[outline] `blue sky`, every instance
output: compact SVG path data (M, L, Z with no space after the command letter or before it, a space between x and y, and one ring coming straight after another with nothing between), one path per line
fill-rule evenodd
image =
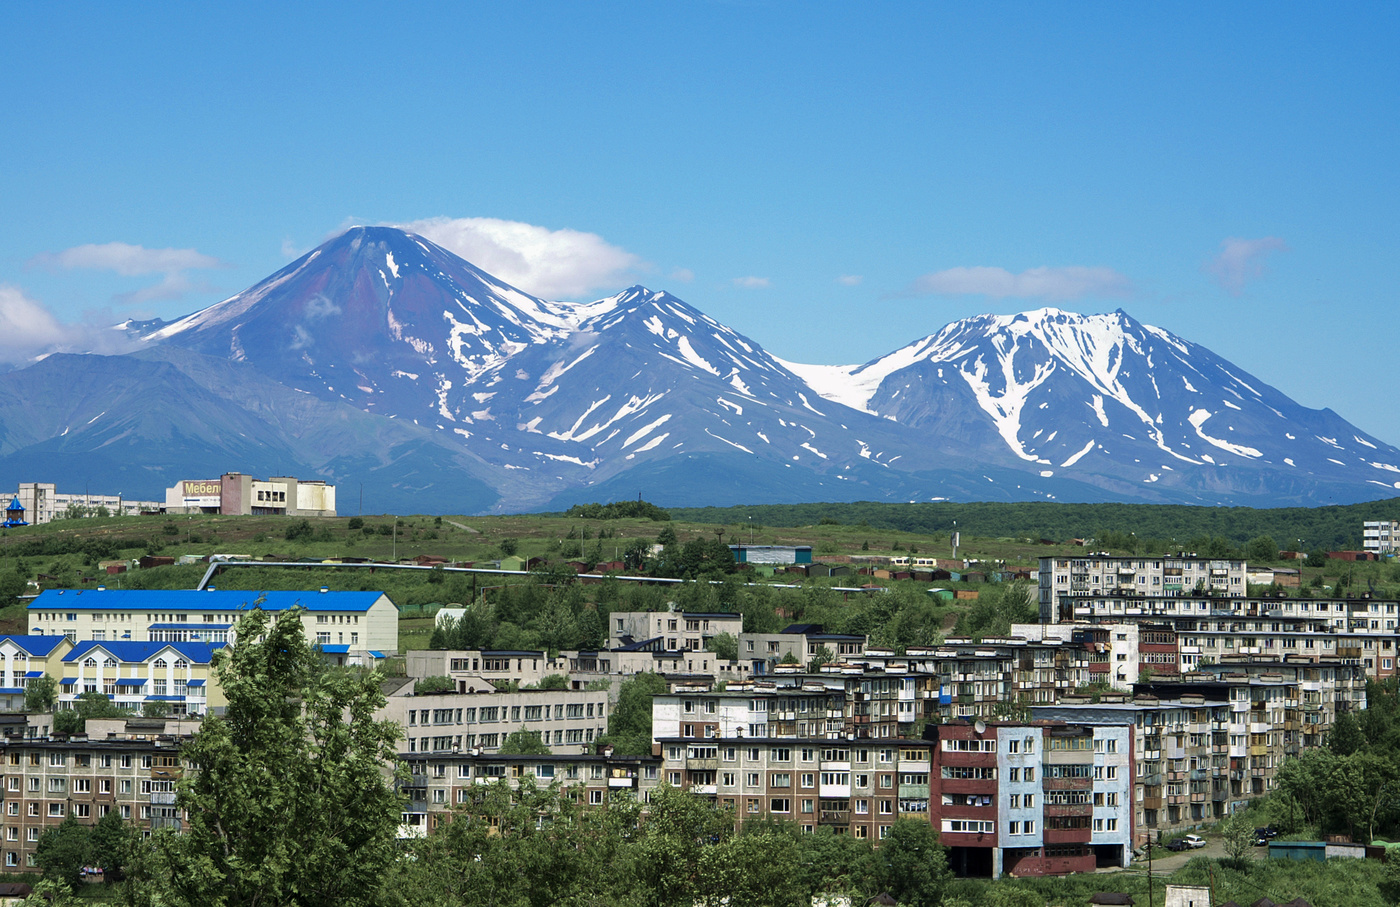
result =
M330 5L44 4L10 17L1 41L0 324L9 361L53 347L105 348L95 324L191 312L249 286L350 223L412 223L542 296L596 299L636 282L671 291L789 360L819 363L865 362L967 315L1054 306L1087 313L1119 309L1207 346L1308 406L1328 406L1387 442L1400 443L1393 351L1400 343L1394 300L1400 205L1396 47L1400 7L1393 4L1068 4L577 3L372 5L349 2Z

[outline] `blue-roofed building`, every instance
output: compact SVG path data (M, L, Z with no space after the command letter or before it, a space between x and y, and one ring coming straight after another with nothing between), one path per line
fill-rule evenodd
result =
M65 637L0 635L0 711L23 711L26 690L29 683L47 673L57 679L62 668L62 658L73 646Z
M172 714L202 714L210 708L220 708L226 703L212 670L212 656L223 644L114 641L89 641L76 644L62 657L62 676L59 681L59 708L69 707L85 692L105 693L117 706L138 711L151 702L164 703Z
M221 644L232 641L239 618L255 608L274 613L300 607L308 640L324 646L347 646L350 652L369 650L398 653L398 609L383 592L180 590L115 590L100 588L87 590L45 590L28 604L29 632L34 635L65 636L75 644L85 641Z

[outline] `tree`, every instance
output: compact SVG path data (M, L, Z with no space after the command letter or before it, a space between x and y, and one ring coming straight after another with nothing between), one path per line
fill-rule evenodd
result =
M1238 810L1230 815L1219 827L1222 833L1225 853L1236 869L1245 869L1256 838L1253 823L1246 811Z
M90 830L70 814L61 824L46 830L40 838L35 850L35 861L42 869L45 877L61 882L76 890L83 882L83 867L88 863L91 847Z
M619 689L617 703L609 716L608 731L601 741L613 746L618 755L650 755L652 742L652 698L656 695L664 695L668 690L667 682L659 674L644 672L635 674L623 682Z
M718 659L726 661L736 661L739 655L737 638L730 633L722 633L710 639L705 647L716 655Z
M945 851L939 842L937 833L927 820L901 819L894 823L877 853L880 862L879 879L883 886L905 907L936 907L945 885L952 876L947 864Z
M1327 747L1337 756L1349 756L1358 751L1364 744L1364 738L1358 721L1355 715L1348 710L1338 715L1326 737Z
M1272 562L1278 560L1279 552L1278 546L1270 536L1262 535L1251 540L1246 544L1244 552L1246 559L1251 562Z
M561 674L552 674L544 677L534 686L534 689L541 690L564 691L569 689L569 682L566 676Z
M506 736L497 752L502 755L551 755L551 750L544 743L541 734L537 731L519 729Z
M104 879L109 882L121 880L132 842L138 839L134 829L123 820L119 811L114 807L107 812L92 829L89 838L90 849L89 856L91 863L104 869Z
M224 716L209 716L181 754L194 769L180 783L176 803L189 814L183 833L159 829L134 870L132 889L152 905L292 905L322 907L373 904L398 856L396 833L402 803L382 765L394 763L398 728L374 717L385 702L379 675L327 666L306 639L300 609L284 612L274 621L257 608L238 622L235 643L216 655L218 675L228 703Z
M57 680L48 674L44 675L29 682L25 691L25 711L32 713L45 713L52 712L57 701Z

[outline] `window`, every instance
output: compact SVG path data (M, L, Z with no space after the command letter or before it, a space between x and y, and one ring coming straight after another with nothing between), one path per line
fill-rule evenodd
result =
M786 814L790 812L790 800L787 798L776 798L771 801L770 813L779 814Z

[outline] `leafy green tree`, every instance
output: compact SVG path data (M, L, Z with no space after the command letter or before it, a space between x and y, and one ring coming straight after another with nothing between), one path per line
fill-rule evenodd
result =
M1250 562L1272 562L1278 560L1279 548L1271 536L1263 535L1250 540L1246 545L1244 550L1245 558Z
M40 838L35 850L35 862L43 871L46 878L60 881L74 889L79 887L83 880L82 868L89 862L91 851L90 830L70 814L61 824L45 831Z
M883 888L891 893L901 904L910 907L936 907L946 884L952 877L946 858L945 850L939 842L937 833L928 821L915 819L898 819L876 853L879 858L879 878Z
M45 713L52 712L57 701L58 684L56 679L48 674L29 681L25 691L25 711L32 713Z
M730 839L734 832L734 818L731 808L717 808L706 798L663 784L653 792L642 837L638 843L637 875L647 894L648 902L659 907L691 907L698 902L711 903L704 895L711 893L704 874L718 870L718 863L711 851Z
M514 556L518 551L518 540L514 538L502 538L498 546L502 556Z
M534 686L534 689L543 690L563 691L569 689L569 682L566 676L561 674L552 674L544 677Z
M717 656L719 660L732 661L738 660L738 639L730 633L721 633L708 640L706 648Z
M89 858L92 864L104 868L104 879L109 882L120 881L123 877L123 870L129 856L131 844L139 838L132 827L123 820L119 811L114 807L91 829Z
M1229 816L1219 827L1222 834L1225 854L1236 869L1246 869L1255 839L1255 835L1253 821L1245 810L1239 810Z
M538 731L519 729L507 735L502 742L498 752L502 755L551 755L551 750L544 743L541 735Z
M1358 751L1365 742L1360 725L1355 715L1350 710L1339 714L1326 738L1327 745L1333 754L1340 756L1349 756Z
M618 700L609 717L608 731L601 741L614 747L618 755L646 755L651 752L652 740L652 698L656 695L664 695L668 690L668 685L661 675L649 672L635 674L621 683L618 693Z
M132 890L148 905L296 905L310 907L374 904L399 854L396 841L401 801L381 766L394 763L398 730L393 723L374 718L385 701L378 674L355 672L326 665L306 639L299 609L285 612L272 621L259 609L239 620L235 643L216 655L218 676L228 702L224 716L209 716L181 754L194 769L180 784L176 803L189 814L183 833L159 829L134 872Z

